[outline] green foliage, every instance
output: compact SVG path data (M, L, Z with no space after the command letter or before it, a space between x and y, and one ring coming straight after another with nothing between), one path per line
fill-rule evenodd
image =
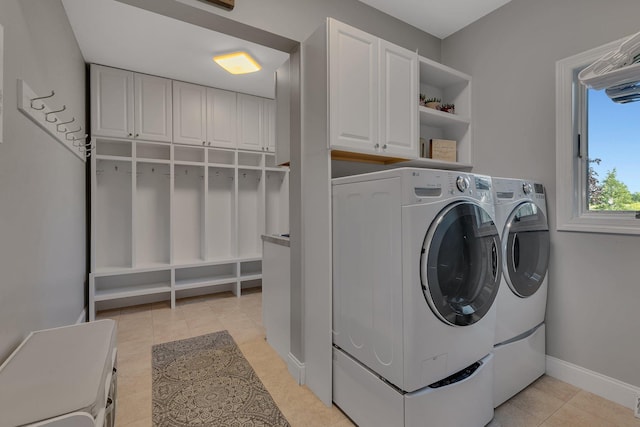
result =
M617 179L617 171L615 168L607 173L607 174L601 185L597 181L597 174L590 169L589 174L589 190L592 191L592 177L596 181L594 185L594 194L590 195L589 206L589 210L612 211L640 211L640 193L631 194L626 184Z

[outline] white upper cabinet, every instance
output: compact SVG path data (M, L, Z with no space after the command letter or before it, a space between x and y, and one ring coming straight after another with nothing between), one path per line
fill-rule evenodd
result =
M91 65L91 107L92 111L91 118L91 130L93 134L101 136L123 138L132 138L134 131L134 102L133 91L134 81L133 72L95 65Z
M329 20L329 64L330 142L331 148L352 151L375 153L378 142L378 38L359 30L334 20Z
M236 93L219 89L207 88L207 145L228 148L236 148L237 142L236 138L237 128L236 121L237 98Z
M275 103L273 100L244 94L238 94L237 104L238 144L238 149L275 152Z
M173 142L178 143L196 145L207 145L207 88L202 86L183 82L173 81L173 113L174 117Z
M418 57L416 53L392 44L343 23L329 19L329 79L330 149L405 158L415 158L418 154Z
M418 131L418 111L416 104L418 89L418 67L417 54L411 51L384 41L380 40L379 55L380 59L379 78L380 82L379 103L379 130L380 148L383 153L412 159L417 153Z
M268 152L275 153L276 149L276 100L266 99L262 102L264 102L263 116L264 118L264 150Z
M172 135L171 86L171 80L98 65L91 65L91 72L92 112L91 119L92 134L100 136L123 138L132 138L162 142L171 142Z
M172 142L172 82L168 79L148 75L138 74L134 74L135 100L135 130L134 137L138 139L148 140L162 142Z

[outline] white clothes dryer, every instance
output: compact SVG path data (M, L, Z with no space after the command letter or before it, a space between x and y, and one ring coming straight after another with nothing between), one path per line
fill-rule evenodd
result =
M403 423L393 425L414 425L424 414L418 412L448 392L452 397L448 405L435 405L450 421L449 425L486 425L493 416L491 396L485 391L491 387L491 357L495 327L495 300L500 279L500 251L499 232L495 225L491 178L460 172L406 168L333 179L333 322L334 344L338 356L334 357L334 401L359 424L380 426L385 414L403 413ZM400 398L379 400L397 403L395 412L388 404L378 405L374 413L364 407L372 400L363 397L377 388L391 388ZM474 400L474 406L461 401L462 397ZM369 372L373 379L367 380L360 372ZM365 414L369 418L359 419L357 414ZM455 393L449 387L459 387Z
M494 354L494 407L498 406L533 382L545 372L545 327L544 323L547 297L547 273L550 247L545 194L543 185L532 181L504 178L492 178L496 212L496 222L501 232L501 252L503 277L496 301L497 309Z

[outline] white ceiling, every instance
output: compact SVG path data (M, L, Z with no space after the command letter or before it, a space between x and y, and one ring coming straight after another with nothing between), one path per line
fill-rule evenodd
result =
M131 6L115 0L62 0L63 4L85 60L90 63L96 63L244 93L273 98L275 94L274 72L289 57L286 53ZM360 1L438 37L444 38L510 1L506 0L360 0ZM243 75L232 75L223 70L212 61L213 55L237 50L245 50L255 57L264 68L261 72Z
M502 6L512 0L360 0L360 1L437 37L443 39Z
M285 53L144 10L112 0L62 0L72 28L86 62L106 65L244 93L273 98L275 94L275 71L290 56ZM242 75L230 75L211 60L215 54L236 51L245 49L264 67L260 72Z

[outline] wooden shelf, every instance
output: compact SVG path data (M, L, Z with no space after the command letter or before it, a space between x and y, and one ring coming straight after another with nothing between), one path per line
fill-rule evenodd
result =
M408 159L389 157L381 155L366 154L362 153L350 152L338 150L331 150L331 160L350 161L375 164L386 165L407 161Z

